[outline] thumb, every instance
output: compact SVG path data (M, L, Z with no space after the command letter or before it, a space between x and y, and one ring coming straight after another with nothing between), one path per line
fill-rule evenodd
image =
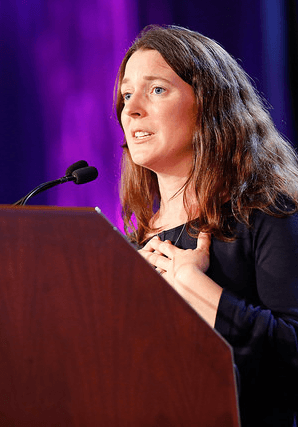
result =
M206 233L200 232L197 239L197 245L196 249L202 250L207 252L208 253L209 253L209 249L211 242L211 235L210 233Z

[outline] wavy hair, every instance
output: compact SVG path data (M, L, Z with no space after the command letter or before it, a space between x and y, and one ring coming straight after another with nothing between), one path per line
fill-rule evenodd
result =
M118 120L121 126L121 114L124 104L120 89L128 60L138 49L146 50L150 49L158 51L174 72L193 88L198 106L196 131L193 137L193 162L192 169L184 188L184 204L188 217L188 225L193 229L212 233L216 238L227 241L233 238L229 229L227 218L222 209L223 200L231 200L232 215L235 219L249 225L252 210L257 209L272 215L286 215L298 210L298 170L296 154L291 146L277 131L268 112L264 102L258 94L247 75L237 62L215 41L198 33L184 28L173 26L160 27L153 25L144 29L127 52L121 64L116 81L116 108ZM125 232L134 241L140 244L145 240L147 234L157 231L150 227L150 220L153 216L155 203L160 201L160 196L156 173L133 163L125 141L123 147L121 184L120 193ZM187 199L187 191L194 188L199 214L195 220ZM280 203L280 195L284 195L293 202L290 211ZM133 215L137 223L135 228Z

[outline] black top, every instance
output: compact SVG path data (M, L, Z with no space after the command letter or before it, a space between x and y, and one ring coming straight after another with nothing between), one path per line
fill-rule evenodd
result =
M235 362L238 368L240 381L239 399L242 427L251 426L289 427L296 426L295 415L298 411L298 214L278 218L257 211L253 214L251 228L235 221L237 239L232 242L223 242L213 238L210 249L210 267L206 274L224 289L220 301L216 318L215 329L229 342L233 349ZM189 236L184 228L176 246L185 249L195 249L197 240ZM183 225L159 234L161 240L169 240L173 243L179 238Z

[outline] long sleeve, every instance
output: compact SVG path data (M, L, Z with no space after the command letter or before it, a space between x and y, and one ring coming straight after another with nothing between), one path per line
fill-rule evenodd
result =
M246 425L259 425L255 417L263 412L261 425L275 426L293 426L293 414L298 408L298 243L298 223L297 214L282 218L276 218L257 211L251 229L238 225L239 237L236 242L230 243L214 242L214 256L221 273L233 270L228 278L226 273L222 279L224 290L219 304L215 328L233 347L235 362L239 370L241 387L240 400L245 420L251 420ZM225 247L228 247L224 261L222 254ZM219 272L213 272L217 277Z

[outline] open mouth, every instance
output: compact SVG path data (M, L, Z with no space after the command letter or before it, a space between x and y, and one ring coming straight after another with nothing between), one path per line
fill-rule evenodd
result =
M142 131L137 131L134 133L134 137L139 140L144 139L152 135L150 132Z

